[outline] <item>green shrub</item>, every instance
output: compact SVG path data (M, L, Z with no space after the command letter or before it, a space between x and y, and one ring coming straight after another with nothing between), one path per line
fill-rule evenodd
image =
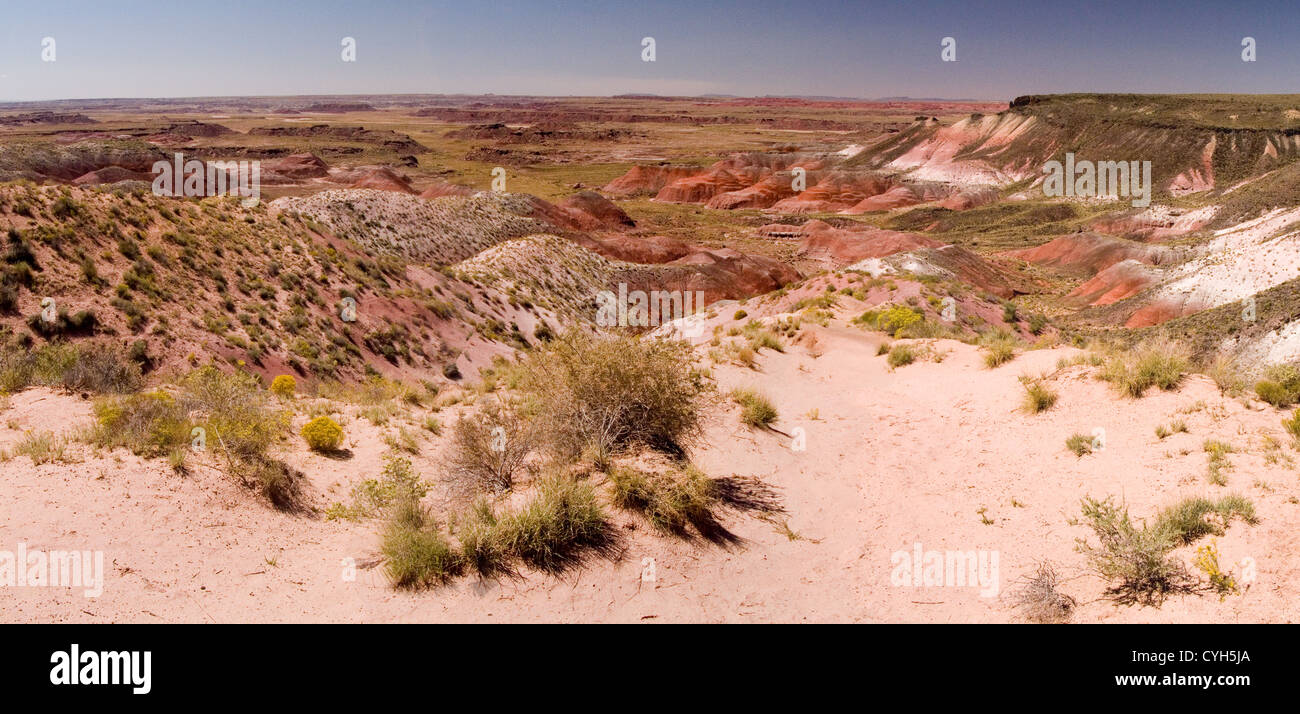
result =
M1050 408L1057 402L1058 394L1040 380L1021 377L1021 384L1026 393L1021 407L1030 414L1037 414Z
M766 427L777 419L779 413L767 397L752 389L738 388L731 391L732 400L742 407L741 418L742 422L752 427Z
M678 452L700 432L700 398L705 388L702 374L694 369L690 346L683 342L624 335L600 337L573 332L555 340L530 355L523 364L520 387L536 407L547 442L557 452L573 457L594 446L604 453L633 444L641 444L671 452Z
M651 473L629 468L616 468L610 474L613 487L613 502L618 507L639 512L658 530L684 536L688 525L693 525L702 533L709 533L715 520L712 511L719 499L714 481L692 465L683 470L664 473Z
M891 368L895 368L912 364L915 360L917 355L913 347L908 344L896 344L889 348L887 363Z
M591 486L568 477L560 476L547 479L539 483L538 494L519 511L501 520L498 531L502 550L518 557L531 566L548 571L559 571L577 562L583 552L589 549L604 550L612 541L612 534L606 517Z
M400 513L391 518L383 533L381 552L385 560L385 570L396 587L411 589L422 589L447 582L463 570L463 561L447 539L438 529L436 524L416 503L406 503Z

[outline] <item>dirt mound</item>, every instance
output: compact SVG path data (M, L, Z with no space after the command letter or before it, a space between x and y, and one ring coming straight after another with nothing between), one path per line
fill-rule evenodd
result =
M856 204L841 212L845 214L860 214L875 211L884 211L917 204L924 200L909 186L896 186L884 192L864 199Z
M793 184L794 176L788 172L775 173L748 187L715 195L706 204L707 208L724 210L743 209L756 209L769 208L782 199L794 196Z
M955 211L962 211L996 202L1000 196L1000 192L996 189L981 189L977 188L958 192L938 202L940 207Z
M618 230L634 227L635 223L624 211L608 199L596 192L587 190L564 198L556 205L560 208L582 218L594 228Z
M896 253L940 246L944 243L924 235L872 228L853 230L835 228L820 220L806 222L797 232L800 236L799 251L806 258L823 262L829 267L839 268L869 258L879 258Z
M754 167L736 169L716 166L704 173L697 174L676 180L663 187L654 198L658 201L676 203L704 203L717 195L740 190L757 182L761 177L762 169Z
M1158 241L1191 233L1208 226L1217 214L1216 206L1212 205L1189 211L1160 205L1156 205L1140 211L1125 211L1100 217L1092 223L1091 229L1096 232L1121 236L1137 240Z
M1178 251L1161 246L1146 244L1094 233L1077 233L1060 237L1037 247L1006 252L1001 255L1027 261L1036 264L1089 274L1094 274L1122 261L1131 260L1150 265L1167 265L1178 257Z
M622 235L607 236L609 237L578 239L579 244L597 253L610 259L634 263L649 264L667 263L684 257L692 253L694 249L682 241L664 236L649 236L645 237Z
M853 208L868 198L883 194L896 186L896 182L886 177L868 174L856 174L840 172L834 172L824 177L811 187L795 196L781 200L772 206L773 210L785 213L833 212Z
M326 177L329 172L329 166L324 160L311 153L299 153L264 163L262 167L263 175L272 174L290 179L297 180Z
M673 166L633 166L627 173L604 186L601 192L618 197L627 197L644 194L658 194L667 184L699 173L699 167Z
M1147 263L1132 259L1126 259L1108 266L1066 295L1066 301L1078 305L1102 306L1134 296L1157 282L1161 274Z
M97 170L113 166L136 172L151 172L154 162L171 158L156 147L140 141L130 140L87 140L65 145L45 143L35 144L0 144L0 181L26 178L38 181L49 180L68 182Z
M66 124L98 124L99 122L84 114L78 113L65 113L46 111L39 111L0 116L0 126L20 126Z
M368 172L361 178L352 184L349 188L358 189L371 189L389 191L394 191L412 194L417 192L412 188L410 179L387 167L381 167Z
M476 193L475 189L441 180L437 180L425 188L419 195L422 198L430 199L445 196L469 196Z
M154 178L152 174L143 172L135 171L118 166L109 166L83 175L73 179L72 184L79 185L110 184L125 181L144 181L151 182Z

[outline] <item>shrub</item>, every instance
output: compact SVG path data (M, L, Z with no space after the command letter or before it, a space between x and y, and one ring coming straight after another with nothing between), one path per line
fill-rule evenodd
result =
M380 479L366 479L352 489L352 506L337 505L332 509L334 518L342 517L350 520L395 514L397 508L403 508L412 503L418 503L428 492L430 485L418 477L413 470L410 460L393 455L385 456L385 463Z
M322 452L328 452L337 450L341 444L344 434L342 428L328 416L323 416L313 419L305 424L301 431L302 436L312 450Z
M290 375L279 375L273 379L270 387L270 391L280 397L285 399L292 398L296 391L296 381L294 377Z
M693 525L702 533L710 533L714 519L712 511L718 500L715 482L692 465L679 472L649 473L629 468L617 468L611 474L614 504L618 507L639 512L658 530L678 535L686 534L687 525Z
M923 315L910 307L903 305L894 305L882 311L870 310L854 319L855 323L864 325L869 328L883 331L894 337L899 337L901 333L923 320Z
M1231 445L1225 442L1213 440L1206 440L1203 444L1203 449L1208 455L1208 480L1215 485L1226 485L1228 477L1222 472L1231 468L1231 464L1226 455L1235 451Z
M188 409L207 414L205 425L211 436L232 460L254 460L262 458L270 446L288 426L288 413L270 409L267 398L256 377L243 372L224 373L212 366L205 366L192 371L180 380L181 397ZM260 467L260 464L250 463L249 467Z
M1091 436L1080 433L1076 433L1067 438L1066 443L1067 448L1077 456L1081 457L1092 453L1094 449L1094 440Z
M1127 509L1122 509L1109 498L1101 501L1086 497L1082 503L1083 520L1100 542L1095 548L1083 539L1077 539L1077 548L1085 557L1090 568L1103 579L1113 583L1106 592L1121 603L1159 604L1169 594L1188 590L1191 584L1191 577L1180 563L1169 556L1176 543L1168 530L1160 528L1137 527L1131 522Z
M85 344L75 348L75 358L66 368L60 378L61 383L69 389L105 393L130 393L139 390L143 383L142 371L139 363L119 347L102 344Z
M1255 390L1258 396L1263 400L1279 408L1285 408L1300 400L1300 368L1290 364L1270 365L1265 371L1265 379L1256 383Z
M1116 353L1107 360L1100 374L1101 378L1114 384L1123 393L1134 398L1141 397L1150 386L1157 386L1165 391L1177 387L1190 363L1189 351L1182 344L1163 338L1146 341L1129 350Z
M776 420L778 416L777 410L765 396L754 390L745 388L736 388L731 393L732 400L742 407L741 418L742 422L752 427L766 427Z
M1281 422L1285 429L1296 439L1300 440L1300 409L1296 409L1293 413L1290 419L1285 419Z
M1057 402L1058 394L1040 380L1021 377L1021 384L1025 391L1025 396L1021 407L1030 414L1037 414L1050 408Z
M395 514L385 528L381 548L387 573L396 587L414 589L425 588L444 583L462 571L463 561L424 510L417 503L405 503L399 514Z
M737 309L733 315L733 320L738 321L747 317L748 313L742 309Z
M152 457L163 455L190 442L192 426L185 408L174 396L159 390L150 392L100 400L95 403L96 426L93 432L93 441L99 445L110 448L123 447L138 455Z
M908 344L896 344L889 348L887 363L891 368L895 368L912 364L915 360L917 355L913 347Z
M625 335L597 337L574 332L555 340L530 356L523 366L522 389L533 401L542 420L540 426L553 450L573 457L592 446L606 452L636 443L676 453L700 432L700 397L705 388L702 375L692 368L690 347L682 342Z
M1197 549L1194 563L1198 569L1205 573L1210 581L1211 585L1219 595L1221 602L1227 595L1238 592L1237 583L1230 573L1223 571L1219 563L1219 555L1216 544L1212 542Z
M1012 594L1012 601L1029 621L1041 623L1060 623L1068 621L1077 603L1075 599L1058 591L1058 577L1054 567L1049 561L1039 563L1034 574L1026 578L1024 584Z
M591 486L568 477L558 476L543 481L539 486L538 494L519 511L503 519L498 526L501 548L534 567L549 571L559 571L576 562L586 549L604 550L612 541L612 535L605 515Z
M536 445L538 432L533 422L512 403L502 401L487 406L470 415L461 416L453 428L451 453L449 457L452 478L464 489L471 492L508 490L513 486L515 473L521 468Z

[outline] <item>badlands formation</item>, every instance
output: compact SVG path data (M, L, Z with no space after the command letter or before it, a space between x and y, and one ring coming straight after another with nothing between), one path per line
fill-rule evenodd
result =
M0 110L0 499L0 543L103 552L102 594L57 587L8 589L4 621L146 622L273 621L458 622L1291 622L1300 617L1300 471L1300 289L1300 96L1026 95L1007 104L644 97L584 98L380 96L75 101ZM1150 205L1117 195L1048 195L1043 167L1069 154L1078 162L1150 162ZM260 198L157 196L152 167L180 155L205 169L233 161L259 162ZM636 302L604 321L599 308L610 295Z

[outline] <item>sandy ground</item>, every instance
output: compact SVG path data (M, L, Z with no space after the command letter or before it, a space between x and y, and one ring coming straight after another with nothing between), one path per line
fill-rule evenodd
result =
M1065 592L1080 600L1075 622L1295 622L1300 616L1300 486L1294 465L1265 465L1260 430L1282 437L1280 414L1221 397L1209 379L1191 376L1177 392L1151 394L1139 401L1121 398L1082 367L1071 367L1050 379L1061 398L1052 410L1032 417L1020 412L1019 374L1050 372L1069 348L1029 352L995 370L984 369L976 348L950 340L937 343L947 358L890 370L875 350L882 336L836 325L817 329L824 354L815 360L800 346L761 355L758 371L720 365L714 372L720 387L758 386L782 413L775 426L787 435L803 429L804 451L781 433L744 428L733 405L716 408L695 459L711 475L755 475L780 490L790 533L775 523L737 515L726 523L744 542L731 548L658 536L630 516L616 515L624 536L621 558L598 559L559 577L528 571L520 578L486 582L470 577L422 594L393 591L378 566L376 526L277 513L211 466L195 463L188 476L176 475L163 460L145 462L122 451L97 456L87 446L72 447L80 463L33 466L25 455L0 464L0 548L104 550L107 583L98 599L62 588L0 588L0 622L486 622L507 621L618 622L998 622L1018 619L1006 596L1043 557L1056 561ZM1102 599L1103 582L1086 573L1073 541L1087 530L1068 524L1084 495L1122 497L1140 519L1187 495L1245 493L1257 504L1259 525L1236 523L1217 541L1224 565L1241 574L1243 558L1254 559L1256 579L1241 596L1177 596L1160 607L1120 607ZM997 551L999 596L984 598L976 587L912 587L890 583L896 551L911 552L918 542L924 551ZM285 457L310 478L310 495L320 508L345 497L354 482L378 475L385 448L378 428L350 419L352 459L339 461L296 451ZM87 400L47 390L31 390L12 396L0 415L0 448L12 447L26 429L72 429L91 417ZM1221 438L1236 446L1226 488L1208 485L1202 443L1206 438ZM1066 436L1105 429L1106 449L1082 459L1065 450ZM430 437L415 466L433 478L443 437ZM1159 440L1153 428L1174 418L1184 418L1191 431ZM346 578L348 558L357 564L355 579ZM1191 547L1177 551L1189 562Z

